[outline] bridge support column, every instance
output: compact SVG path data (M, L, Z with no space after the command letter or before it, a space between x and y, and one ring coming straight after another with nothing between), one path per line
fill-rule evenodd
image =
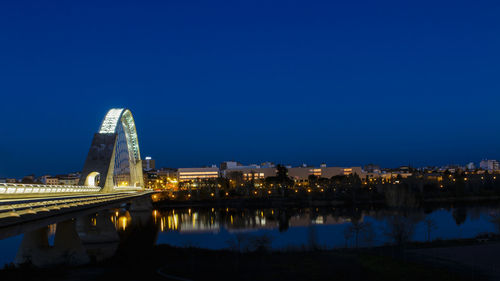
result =
M94 261L101 261L114 255L119 245L120 239L115 227L111 220L111 213L107 211L103 211L94 216L85 216L78 219L76 227L85 248L90 259Z
M42 262L39 258L40 253L48 251L49 247L48 236L48 227L44 227L24 234L21 244L14 261L15 265L20 265L26 263L30 263L36 265Z
M98 172L101 178L99 184L102 188L102 192L112 192L114 185L113 179L115 159L115 154L117 138L117 133L102 134L96 133L94 136L87 158L85 162L79 185L84 185L88 175L94 172Z
M54 240L54 246L50 246L48 242L48 228L44 227L25 234L22 241L15 260L15 264L31 263L33 266L42 267L51 266L61 264L69 264L74 265L87 263L89 259L78 235L75 228L75 223L72 219L57 224L56 228L56 232Z

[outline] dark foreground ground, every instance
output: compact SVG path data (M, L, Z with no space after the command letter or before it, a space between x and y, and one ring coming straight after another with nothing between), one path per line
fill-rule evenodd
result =
M461 276L466 276L471 279L500 280L500 260L498 256L500 252L500 243L495 242L493 243L485 243L469 245L442 247L436 247L408 250L406 256L418 261L422 261L428 264L433 264L441 267L445 267L456 272L459 272Z
M57 268L45 269L34 269L27 265L20 268L10 268L0 271L0 280L121 280L280 280L379 280L383 281L394 280L407 280L424 281L437 280L441 281L452 280L480 280L479 275L473 276L465 276L458 272L452 272L439 265L435 266L412 259L403 258L399 255L383 254L378 254L372 251L339 250L325 251L312 251L281 253L256 252L243 254L230 251L216 251L188 248L176 248L164 245L160 245L147 249L137 249L134 254L119 254L111 260L104 263L77 267L62 266Z

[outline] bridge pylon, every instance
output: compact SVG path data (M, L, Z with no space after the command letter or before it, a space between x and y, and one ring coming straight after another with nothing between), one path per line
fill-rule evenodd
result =
M130 109L110 109L106 115L102 123L98 133L94 134L90 149L85 162L79 184L82 185L91 185L101 187L101 192L114 192L117 187L129 187L144 188L144 181L137 134L134 120Z

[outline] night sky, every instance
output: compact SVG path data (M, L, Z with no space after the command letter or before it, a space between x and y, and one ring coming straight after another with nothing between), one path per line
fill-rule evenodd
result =
M232 159L245 163L268 161L297 165L304 163L315 165L325 162L331 166L361 165L373 162L388 167L410 164L417 166L477 162L484 158L500 158L500 1L236 1L195 1L77 1L0 1L0 89L1 97L0 177L65 173L81 170L93 136L108 109L114 107L130 107L136 120L142 156L153 156L158 166L181 167L209 165Z

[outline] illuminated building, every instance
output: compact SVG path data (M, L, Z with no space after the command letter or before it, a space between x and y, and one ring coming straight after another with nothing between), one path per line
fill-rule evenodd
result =
M227 161L220 164L222 175L227 178L233 173L241 173L243 180L249 181L254 180L264 179L268 177L276 176L276 170L274 164L270 162L265 162L259 165L255 164L246 165L242 165L241 163L233 161Z
M475 164L472 162L471 162L467 164L466 167L467 170L471 171L476 169Z
M327 167L325 163L321 163L320 167L310 167L304 164L299 167L293 167L287 166L288 172L288 176L292 179L298 182L303 182L307 181L310 175L326 178L331 178L332 176L356 174L361 177L368 175L361 167ZM254 180L258 180L276 176L277 172L274 164L268 162L260 165L252 164L246 166L234 161L229 161L221 163L221 172L224 177L230 177L232 173L239 172L245 181Z
M73 174L75 175L71 175L71 174L69 175L59 175L57 176L58 180L58 183L62 185L78 185L79 179L80 179L79 175Z
M158 170L147 171L144 173L146 188L151 189L159 189L176 190L178 186L177 173L177 169L167 168L162 168Z
M205 168L179 168L177 172L177 176L179 181L187 181L205 179L211 179L218 178L219 176L219 168L215 167L209 167Z
M373 164L368 164L364 166L364 171L368 172L369 173L376 173L380 174L381 172L380 166Z
M257 171L251 170L242 172L243 178L243 179L248 181L251 180L264 179L265 177L265 173L262 172L260 168L259 171Z
M145 157L145 158L142 162L143 170L146 171L150 171L155 169L155 160L150 157Z
M59 183L59 179L56 177L54 177L46 175L46 176L41 177L41 181L43 184L50 185L58 185Z
M276 176L276 169L274 168L255 168L237 167L239 168L228 169L224 171L224 176L227 177L232 173L236 172L241 173L242 176L244 180L253 180L264 179L268 177Z
M289 177L297 181L307 181L310 175L313 175L319 177L326 178L330 178L334 176L356 174L361 177L365 177L366 173L362 169L361 167L326 167L326 165L321 165L319 168L315 167L309 167L305 166L288 168L288 173Z
M17 183L17 179L11 178L2 178L1 180L0 178L0 183Z
M493 171L500 170L500 166L498 161L496 160L482 160L480 163L480 168L484 170L491 171Z

